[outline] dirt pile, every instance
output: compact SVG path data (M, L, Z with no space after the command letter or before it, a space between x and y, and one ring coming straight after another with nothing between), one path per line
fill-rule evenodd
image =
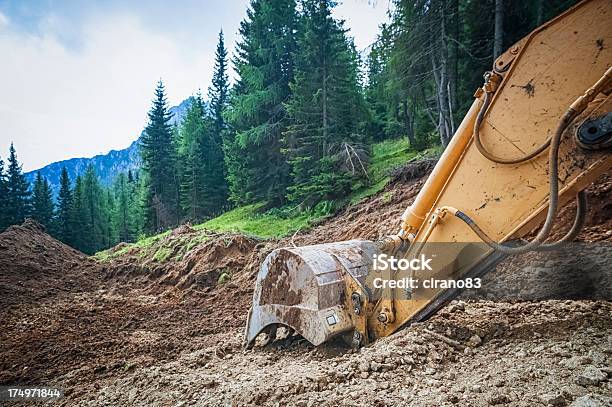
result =
M254 267L258 261L256 248L262 242L237 234L224 234L203 230L196 230L186 224L166 234L158 237L145 244L127 245L120 245L104 253L107 258L102 261L111 276L130 280L136 276L144 276L152 282L151 289L155 286L164 287L175 287L182 290L190 290L196 292L207 292L219 283L230 281L234 275L239 276L244 275L244 269Z
M95 263L83 254L60 242L45 233L44 227L29 218L23 225L10 227L0 235L0 302L4 307L16 305L30 304L61 293L78 291L84 289L92 289L100 275L94 277Z
M61 378L63 384L92 382L119 369L129 370L135 366L175 358L179 351L185 350L181 343L192 349L199 347L199 338L221 331L242 326L244 322L243 312L239 318L227 318L225 312L234 313L234 305L244 310L250 301L249 293L231 294L240 300L237 305L220 299L232 292L230 283L211 295L203 293L185 298L183 290L175 288L154 294L149 288L151 282L148 277L141 280L132 275L128 285L114 275L121 276L121 270L108 270L92 259L50 237L39 224L28 220L23 225L11 227L0 235L0 319L4 327L0 332L0 384L46 383ZM216 259L228 267L233 264L231 258L220 260L223 253L204 244L195 253L208 253L208 259ZM230 256L248 245L239 237L226 241ZM217 315L212 309L221 310ZM214 303L225 303L217 307ZM171 273L164 278L172 278Z

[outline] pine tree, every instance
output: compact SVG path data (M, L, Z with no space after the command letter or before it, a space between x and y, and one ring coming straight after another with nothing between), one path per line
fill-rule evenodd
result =
M365 174L366 162L365 137L361 135L367 118L366 109L358 81L358 59L354 47L341 23L333 19L331 12L334 2L329 0L307 0L302 2L303 13L300 30L294 80L291 86L293 94L286 107L292 122L284 135L285 151L292 170L293 184L288 190L288 197L291 201L309 206L323 200L332 200L348 193L356 180Z
M8 225L20 224L30 215L31 207L30 199L31 195L28 182L22 172L22 168L18 161L15 148L11 142L9 153L7 175L7 202L6 221Z
M108 234L107 223L108 216L105 212L106 202L107 197L100 185L93 166L89 165L82 179L78 176L75 187L73 211L73 218L75 225L74 233L76 234L77 248L87 254L93 254L106 247L109 243L107 238Z
M73 200L73 192L71 188L71 182L66 167L62 167L60 178L60 188L58 196L58 205L56 219L56 229L59 240L70 245L74 245L71 221L71 216Z
M117 243L117 233L115 224L116 212L116 207L115 198L113 192L110 188L102 189L102 221L103 235L102 246L96 250L105 249L111 247Z
M122 242L130 242L136 239L134 205L134 195L135 191L133 187L134 183L131 170L126 178L125 173L121 173L117 178L114 185L114 188L116 200L116 208L114 222L113 222L116 228L117 239Z
M393 46L392 28L386 24L381 24L381 30L376 41L372 46L367 58L367 85L365 91L365 98L371 113L371 121L367 133L375 140L380 140L406 135L410 142L411 147L416 147L415 128L415 121L410 108L414 106L406 103L406 95L399 89L396 77L390 74L389 63Z
M239 79L233 91L228 112L228 122L229 128L224 147L230 198L233 202L239 204L266 200L272 202L282 202L290 179L288 166L281 152L281 136L287 124L284 105L290 94L289 84L293 78L293 58L295 50L296 9L294 0L253 0L247 12L247 17L241 24L239 31L241 38L238 44L234 63Z
M151 109L148 114L149 120L141 139L140 150L144 168L148 175L146 210L145 214L147 227L150 232L158 231L176 225L178 221L178 214L179 210L177 172L176 147L173 137L173 130L169 122L172 116L168 109L164 85L160 79L155 92L155 98Z
M8 205L8 195L7 182L4 170L4 162L0 157L0 233L9 225L7 216L9 208Z
M224 116L228 104L229 90L229 80L227 70L227 51L224 44L223 32L220 30L215 57L215 63L212 82L208 92L209 98L209 116L212 123L209 139L203 139L200 149L204 156L203 162L206 166L206 174L204 179L206 192L204 205L204 216L217 214L227 207L228 192L223 149L223 135L226 134L227 127Z
M81 176L77 176L73 193L73 200L70 215L70 226L72 238L72 246L81 251L85 252L89 243L92 238L92 231L86 227L86 219L87 216L85 204L85 199L83 185L83 181Z
M180 129L180 141L179 154L182 163L181 174L182 172L180 194L182 210L187 220L192 221L197 221L203 218L205 213L204 199L207 193L205 182L207 162L205 156L206 140L211 138L211 122L205 117L204 104L201 95L197 93L187 112Z
M32 204L32 218L44 226L49 231L53 219L54 207L51 189L47 180L41 176L40 172L37 173L33 189Z
M215 62L212 83L208 91L209 105L210 112L213 119L213 133L217 143L221 144L221 136L226 127L224 116L223 116L228 104L229 92L229 82L227 60L227 51L225 47L223 31L219 32L218 42L215 55Z

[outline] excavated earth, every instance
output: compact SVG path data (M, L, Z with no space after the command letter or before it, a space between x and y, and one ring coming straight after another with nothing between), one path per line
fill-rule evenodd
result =
M146 245L121 245L93 260L49 237L41 227L31 221L0 233L0 385L41 385L62 388L66 394L54 404L64 406L294 405L299 406L612 406L612 299L610 280L612 237L612 176L604 176L588 191L591 204L582 242L559 253L540 253L507 260L485 278L483 290L467 292L428 320L411 326L356 352L335 341L316 348L297 336L286 337L266 347L242 350L242 336L258 265L272 249L285 245L301 245L359 238L375 239L397 229L399 216L415 197L430 166L400 170L384 192L347 209L311 229L282 240L263 241L235 234L220 234L183 226ZM561 211L555 235L560 237L574 215L570 204Z

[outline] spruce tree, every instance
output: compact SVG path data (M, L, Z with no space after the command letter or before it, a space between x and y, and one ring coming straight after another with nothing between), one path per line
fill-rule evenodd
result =
M44 226L49 232L53 218L54 210L54 206L52 198L52 193L48 181L42 177L40 172L37 172L36 178L34 183L32 201L32 218Z
M225 143L225 159L231 200L235 203L240 204L265 200L278 203L283 201L287 185L290 183L289 168L281 152L281 136L287 124L284 105L290 94L289 84L293 78L293 60L295 49L296 15L295 0L253 0L247 12L247 17L241 24L239 31L242 39L238 42L234 66L239 78L233 92L228 110L228 121L229 127Z
M7 216L8 210L8 195L7 182L4 170L4 162L0 157L0 233L9 225Z
M102 202L103 235L102 246L96 250L105 249L111 247L117 243L117 233L115 224L116 212L116 207L115 198L113 192L110 188L103 188L102 193L103 197Z
M208 93L210 113L213 119L213 130L216 141L220 145L222 133L225 129L226 125L224 117L224 113L227 107L229 95L228 60L228 54L226 48L225 49L223 30L219 32L218 42L215 55L215 62L212 82Z
M205 154L206 140L211 138L211 122L205 118L204 104L201 95L197 94L190 106L180 128L180 142L179 153L182 164L182 173L180 191L181 204L185 219L193 222L203 218L205 211L204 200L207 193L205 186L206 169Z
M133 178L130 170L127 177L124 172L118 175L114 185L114 189L116 200L116 210L114 214L115 217L113 222L116 228L117 239L122 242L130 242L135 240L136 236L135 228L134 197Z
M92 239L91 230L87 228L85 220L87 216L86 212L85 201L82 177L77 175L75 182L75 185L73 193L73 200L70 213L70 227L72 238L72 246L81 251L85 252L87 250L88 240Z
M98 178L92 165L89 165L82 179L78 177L75 188L74 207L73 205L74 218L76 226L75 231L78 237L77 242L77 248L87 254L93 254L102 249L108 244L107 237L107 217L105 211L106 201L106 196L99 183Z
M226 133L227 127L224 116L228 105L229 89L229 80L227 70L227 51L224 44L223 31L219 35L215 58L215 62L212 83L209 89L209 114L211 123L210 136L202 141L201 152L205 155L203 164L206 165L205 185L206 197L204 204L204 217L220 213L227 205L228 194L223 147L223 138Z
M29 184L22 172L22 168L18 161L15 149L12 142L9 151L7 175L7 180L6 184L7 188L7 202L6 221L8 225L20 224L30 215L31 209L31 193L29 189Z
M292 123L284 133L285 152L292 169L293 184L288 190L288 198L295 203L311 206L322 200L331 200L346 195L359 178L364 176L366 164L366 138L362 136L367 116L367 112L358 80L358 58L352 42L348 38L341 22L335 21L330 12L335 2L328 0L306 0L302 2L303 15L301 21L294 80L291 85L293 94L286 107Z
M58 205L56 219L56 229L59 240L70 245L74 245L71 221L71 216L73 200L73 192L71 188L71 182L65 165L62 169L60 177L60 188L58 196Z
M173 137L173 129L169 122L172 116L168 109L164 85L160 79L156 88L153 104L148 114L149 121L141 138L140 151L144 169L147 173L148 189L145 205L146 223L150 232L154 232L177 225L179 213L177 172L176 147Z

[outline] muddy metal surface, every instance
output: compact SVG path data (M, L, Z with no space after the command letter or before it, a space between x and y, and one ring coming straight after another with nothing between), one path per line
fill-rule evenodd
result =
M354 354L337 341L317 348L296 337L281 339L268 347L243 350L241 341L258 265L270 251L291 241L259 241L241 236L211 233L207 239L187 249L184 243L197 233L188 227L181 227L155 244L177 252L162 264L135 248L101 265L58 243L32 224L11 229L0 236L0 385L21 384L55 386L65 389L66 396L54 404L70 406L283 405L309 406L398 405L425 406L612 406L612 303L605 299L567 299L507 300L496 297L499 286L538 286L538 276L548 280L563 264L576 268L576 257L505 262L486 281L491 297L469 297L452 302L433 318L378 341ZM359 238L376 239L396 229L398 216L417 193L423 180L398 181L381 194L348 209L314 229L293 236L293 243L301 245ZM605 176L592 191L588 225L581 239L588 242L612 242L612 182ZM561 225L570 224L574 209L567 207L560 213ZM229 283L217 284L222 273L232 274ZM534 272L533 267L550 270Z

